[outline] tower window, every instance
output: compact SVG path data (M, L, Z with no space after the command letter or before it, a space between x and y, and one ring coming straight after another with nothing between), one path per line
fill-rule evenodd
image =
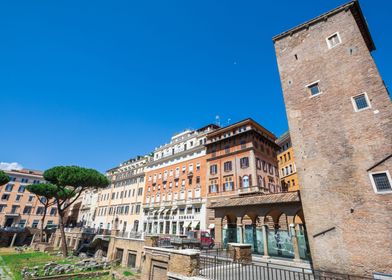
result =
M370 178L374 189L376 193L388 193L392 192L392 181L390 175L388 171L382 171L380 172L376 172L370 173Z
M318 81L314 82L306 86L308 89L310 93L310 97L311 97L321 94L321 92Z
M354 108L355 112L361 111L366 109L370 108L370 103L368 97L366 93L362 93L362 94L352 97L352 101Z
M327 41L327 42L329 49L330 49L340 44L341 42L341 40L338 32L336 33L335 33L330 36L326 39Z

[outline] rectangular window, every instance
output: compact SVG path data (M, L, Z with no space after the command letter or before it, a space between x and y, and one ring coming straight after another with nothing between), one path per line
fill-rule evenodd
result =
M37 207L36 214L37 215L43 215L44 211L44 207Z
M53 216L57 214L57 208L53 208L55 207L51 208L50 213L51 216Z
M211 180L209 186L209 192L212 193L217 193L218 191L218 189L217 180Z
M24 193L25 191L25 186L19 186L18 191L20 193Z
M7 184L5 188L6 193L7 192L11 192L13 188L14 184Z
M16 214L19 213L19 205L13 205L11 211L12 214Z
M7 206L7 205L2 204L1 206L0 204L0 213L3 213Z
M217 165L211 165L210 168L210 174L212 175L217 174Z
M388 193L392 192L392 186L391 188L392 182L392 180L390 175L388 171L383 171L381 172L376 172L370 173L370 177L372 182L373 187L376 193Z
M228 161L224 163L224 171L227 172L231 171L232 169L232 162L230 161Z
M366 93L362 93L362 94L352 97L352 101L354 108L355 112L361 111L367 109L371 107L370 104L368 97Z
M39 223L39 220L33 220L32 226L30 227L34 228L37 228Z
M232 191L233 189L233 181L232 177L226 177L225 180L224 187L224 191Z
M320 91L319 83L317 82L315 82L307 86L308 89L310 93L310 97L315 96L321 94L321 89Z
M258 158L256 158L256 168L260 170L261 170L261 160Z
M336 46L341 43L341 39L340 38L339 33L335 33L333 34L326 39L327 41L327 42L329 49L330 49Z
M22 197L22 195L17 195L16 197L16 201L20 201L20 200Z
M245 168L249 167L249 159L248 157L244 157L240 159L240 166L241 168Z
M1 200L9 200L10 195L8 194L3 194L1 198Z

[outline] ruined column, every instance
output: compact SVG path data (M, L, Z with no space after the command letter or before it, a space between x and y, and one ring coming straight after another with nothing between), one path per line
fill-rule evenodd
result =
M11 243L9 247L13 247L17 236L17 233L14 233Z
M295 228L295 224L290 224L290 229L291 239L293 247L294 255L294 260L295 262L299 262L301 261L300 256L299 250L298 241Z
M269 258L268 247L268 225L264 224L262 227L263 242L264 252L263 258Z

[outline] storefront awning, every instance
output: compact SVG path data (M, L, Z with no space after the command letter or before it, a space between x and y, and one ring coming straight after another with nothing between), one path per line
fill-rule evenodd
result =
M198 221L193 221L191 226L192 228L196 228L200 222Z
M173 211L177 210L179 208L176 206L174 206L170 209Z
M215 224L210 224L208 227L208 229L214 229L215 228Z
M168 208L164 210L163 213L165 216L168 212L169 210L170 212L170 208Z
M165 209L163 207L158 210L158 214L159 214Z
M151 215L156 215L154 214L158 211L157 210L153 210L151 213L150 211Z
M184 228L188 228L190 226L191 222L189 221L185 221L184 224Z

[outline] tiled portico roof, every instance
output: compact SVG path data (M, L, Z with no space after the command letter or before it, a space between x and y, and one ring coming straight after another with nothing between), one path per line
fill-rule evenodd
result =
M209 208L218 208L229 207L244 206L251 205L268 204L285 203L296 202L300 202L299 193L297 191L293 192L280 193L268 194L250 196L236 197L217 202L211 205Z

